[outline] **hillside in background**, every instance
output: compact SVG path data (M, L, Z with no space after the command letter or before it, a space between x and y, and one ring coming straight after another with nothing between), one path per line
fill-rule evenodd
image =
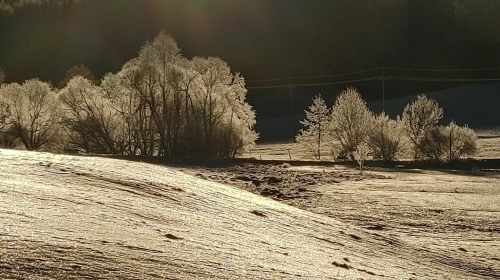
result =
M439 91L426 94L429 97L435 99L444 110L443 123L448 123L454 119L458 124L463 125L467 124L474 128L489 128L500 127L500 83L494 83L492 84L476 85L466 86ZM387 100L386 103L386 111L390 116L395 117L402 114L404 107L415 99L416 95ZM381 112L383 107L381 101L369 103L369 107L375 112Z

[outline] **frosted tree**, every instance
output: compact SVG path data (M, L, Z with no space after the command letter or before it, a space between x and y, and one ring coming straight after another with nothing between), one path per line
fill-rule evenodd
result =
M221 130L222 134L221 136L223 145L218 149L223 152L220 154L224 156L234 157L241 152L252 148L258 138L258 133L255 132L254 127L256 123L256 115L250 104L246 100L247 91L244 79L239 72L235 74L231 74L232 80L225 91L223 91L225 101L228 105L228 109L224 112L225 120Z
M372 123L372 113L368 108L365 102L357 90L353 88L348 88L341 93L336 100L334 105L332 108L332 131L333 140L336 141L335 154L340 158L352 157L352 152L356 150L357 146L366 141L370 131Z
M362 173L364 168L365 161L367 160L369 156L372 151L370 147L367 143L363 142L359 144L358 144L356 148L352 153L352 157L356 160L359 166L360 173Z
M174 39L162 32L153 41L144 45L141 49L138 56L125 64L119 73L106 75L101 84L105 96L122 120L123 139L128 153L142 152L149 155L170 156L188 155L193 156L213 156L230 157L255 144L258 135L253 128L255 121L255 113L246 100L245 80L240 74L231 72L230 67L223 60L213 57L195 57L191 60L182 57Z
M296 137L296 142L305 147L307 152L313 155L315 159L321 160L323 147L327 145L327 139L329 135L331 124L331 117L330 110L327 106L325 100L318 94L313 100L313 104L309 106L309 110L305 110L306 118L300 122L305 128L301 129Z
M191 92L190 96L194 105L193 111L194 123L196 123L196 129L202 154L213 156L234 156L239 152L252 146L255 142L258 136L253 129L255 122L255 113L247 102L246 97L247 92L243 77L239 74L233 74L228 64L219 58L213 57L204 58L202 57L195 57L192 61L196 77L191 84Z
M150 137L141 137L148 134L149 128L144 125L149 122L145 121L144 120L147 114L147 109L144 103L138 95L134 94L132 90L126 86L131 73L126 68L117 74L108 73L104 77L101 83L104 95L109 101L110 106L117 112L118 116L121 120L121 127L119 128L122 132L123 144L123 149L126 154L150 154L149 145L144 141Z
M19 139L24 145L27 150L38 150L48 143L56 133L57 128L56 115L57 106L56 93L49 84L36 79L32 79L24 82L22 85L15 83L2 86L0 94L2 97L3 103L8 113L4 121L9 126L8 133Z
M10 114L8 103L6 99L7 94L6 93L4 94L0 94L0 133L4 127L7 126L7 117L11 115ZM2 88L1 88L4 83L5 75L4 71L0 67L0 93L2 92Z
M151 112L150 103L148 103L148 84L154 84L147 81L144 68L146 64L135 58L125 64L117 74L106 74L101 84L105 95L120 116L123 121L124 140L126 148L126 152L134 154L138 153L149 155L154 155L158 149L158 141L156 125Z
M123 152L123 134L121 130L122 124L122 120L117 112L110 103L102 89L85 78L80 76L76 76L70 80L67 86L60 93L61 109L60 113L61 123L72 144L84 148L88 151L115 154Z
M181 124L180 115L182 102L181 99L181 94L173 85L174 80L178 78L175 69L176 60L180 57L179 49L175 40L171 37L162 32L151 43L147 43L140 51L134 69L134 74L133 87L135 92L147 106L150 116L150 120L154 122L154 128L159 139L157 147L151 150L157 150L158 155L165 156L170 156L177 153L178 138L176 135L180 129ZM153 128L151 124L148 127Z
M438 103L432 99L428 99L425 95L421 94L411 103L404 108L403 114L401 119L402 121L407 135L415 147L415 157L418 157L420 153L426 153L421 149L425 147L419 144L421 138L435 126L436 126L443 116L443 109L439 107Z

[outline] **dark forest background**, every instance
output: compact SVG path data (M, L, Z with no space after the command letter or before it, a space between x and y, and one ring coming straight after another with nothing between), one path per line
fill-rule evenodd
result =
M328 75L381 67L393 67L417 69L468 69L500 67L500 0L370 0L315 0L311 1L297 0L280 1L274 0L239 1L235 0L191 1L161 0L85 0L76 2L64 1L58 5L40 5L23 7L11 12L0 12L0 67L6 71L6 82L18 82L35 77L57 84L63 79L67 70L75 65L87 65L98 79L108 72L116 72L126 61L135 56L141 45L163 30L175 37L185 57L202 56L217 56L228 62L233 71L241 72L248 82L249 91L248 99L257 111L257 118L271 118L304 111L314 94L322 93L329 101L346 86L356 86L368 102L382 99L381 80L293 88L293 103L289 103L290 89L280 85L318 82L313 79L289 79L267 82L254 82L263 79ZM385 80L385 97L389 99L478 83L459 79L499 78L500 72L495 69L484 71L429 72L387 70L386 75L402 75L413 77L457 79L450 82ZM358 75L329 78L320 81L333 82L381 75L379 70ZM269 90L256 87L273 85Z

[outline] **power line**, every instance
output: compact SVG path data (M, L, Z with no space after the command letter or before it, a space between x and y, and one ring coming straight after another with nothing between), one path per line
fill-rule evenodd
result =
M288 84L277 85L269 86L248 86L247 89L266 89L279 88L298 87L319 86L323 86L341 84L358 82L374 80L396 80L411 81L434 82L479 82L496 81L500 81L500 78L480 78L474 79L444 78L429 78L415 77L393 76L378 76L366 78L349 80L336 82L314 83Z
M379 77L371 77L369 78L357 79L342 81L336 82L316 83L311 83L291 84L287 84L271 86L250 87L247 87L247 89L261 89L280 88L287 88L291 86L294 87L300 87L317 86L321 86L332 85L349 83L365 81L374 80L378 80L381 78Z
M377 67L379 68L374 68L344 73L327 75L313 76L294 76L283 78L270 79L258 80L252 80L246 81L251 83L254 82L261 82L274 81L295 79L306 79L323 78L336 77L348 75L363 73L370 72L383 69L381 68L383 67Z
M383 69L388 70L406 71L427 72L469 72L478 71L476 72L483 71L500 71L500 68L482 68L460 69L414 69L410 68L390 67L379 67L375 68L343 73L339 74L326 75L312 76L295 76L280 78L271 79L253 80L249 80L245 82L249 83L266 82L277 81L281 81L293 79L295 80L300 79L314 79L336 77L364 73ZM270 86L273 87L281 87L279 86ZM267 88L265 87L257 87L260 88Z

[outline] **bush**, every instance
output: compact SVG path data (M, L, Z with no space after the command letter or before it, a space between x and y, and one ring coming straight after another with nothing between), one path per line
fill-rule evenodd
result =
M478 148L476 143L477 137L476 133L467 126L462 127L458 126L455 122L451 122L448 126L437 126L427 131L427 133L418 141L418 149L423 152L424 159L451 161L457 160L465 156L472 156L477 152Z
M456 160L465 156L472 156L476 154L478 150L477 142L477 135L474 130L473 130L466 125L462 127L458 126L453 120L445 129L445 131L447 138L446 156L449 161Z
M426 131L424 135L420 137L417 143L416 147L420 152L419 156L424 159L433 160L438 161L443 159L446 148L447 139L446 138L446 134L443 126L434 126Z
M373 155L375 159L381 159L385 161L393 161L400 157L406 146L407 141L404 133L402 124L400 120L391 120L384 112L374 118L373 124L369 138L369 144L373 151Z

